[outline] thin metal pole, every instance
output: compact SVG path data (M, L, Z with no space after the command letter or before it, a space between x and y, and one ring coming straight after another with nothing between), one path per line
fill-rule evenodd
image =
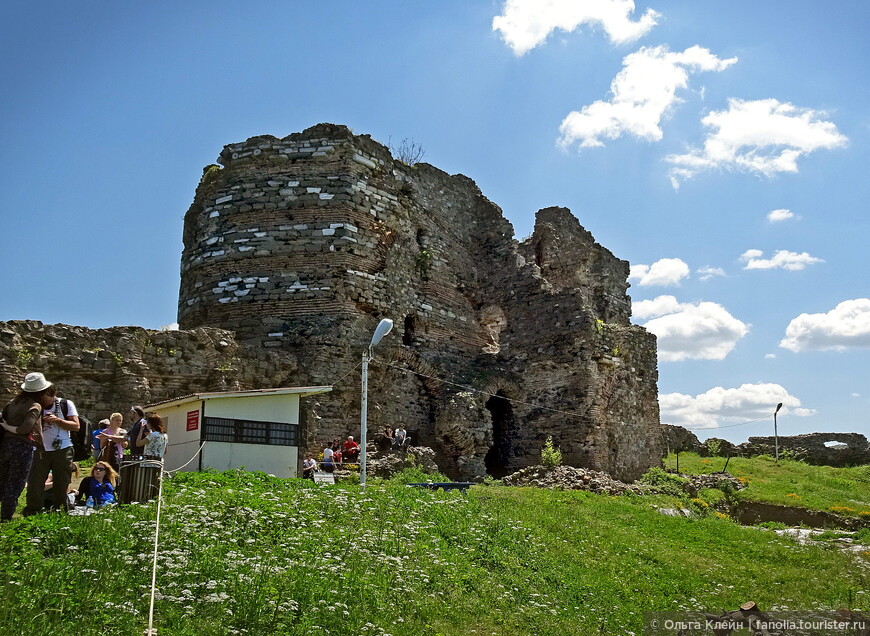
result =
M367 393L368 375L369 351L365 350L362 355L362 373L361 424L360 443L361 447L360 452L360 482L361 490L365 490L366 480L366 457L367 435Z
M777 413L775 410L774 415L775 438L775 460L777 463L779 458L778 449L778 443L777 420Z

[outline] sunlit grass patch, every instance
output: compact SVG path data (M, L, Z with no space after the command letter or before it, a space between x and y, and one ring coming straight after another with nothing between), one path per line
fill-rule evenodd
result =
M821 547L803 546L772 533L740 526L715 514L691 519L665 517L654 509L669 497L611 497L576 491L558 492L530 488L474 487L467 494L421 490L398 483L375 481L363 492L357 487L328 486L234 471L220 474L183 474L166 483L161 525L155 620L160 634L470 634L535 634L639 633L644 610L733 608L750 597L765 608L861 607L866 581L853 557ZM0 526L0 564L4 593L0 599L0 633L141 634L147 615L156 505L113 508L87 518L45 514Z

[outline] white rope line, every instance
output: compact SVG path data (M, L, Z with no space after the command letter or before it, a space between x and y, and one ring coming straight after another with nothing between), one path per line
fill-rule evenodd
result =
M151 592L150 597L148 627L146 633L147 636L156 636L156 631L153 627L153 621L154 607L156 588L156 578L160 519L162 504L162 489L163 479L161 475L158 493L158 501L155 532L154 537L154 550L152 570Z
M203 441L200 446L196 453L192 456L190 460L180 467L171 471L164 471L171 476L172 474L180 471L191 463L201 452L204 447L208 442Z
M192 462L200 453L207 442L202 442L200 447L188 462L173 471L161 471L159 482L157 498L158 500L154 538L154 547L152 567L151 591L150 596L148 627L145 633L146 636L156 636L157 632L153 625L154 608L156 592L156 579L160 520L163 500L162 495L163 475L171 476L171 473L180 471ZM133 463L138 464L146 463L150 460L141 460Z

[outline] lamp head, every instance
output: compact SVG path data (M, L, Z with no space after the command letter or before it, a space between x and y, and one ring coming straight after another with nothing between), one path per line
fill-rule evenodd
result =
M373 347L379 343L383 337L387 335L391 330L393 326L393 320L385 318L380 321L371 339L370 347Z
M783 404L784 403L778 403L776 407L775 414L782 408Z

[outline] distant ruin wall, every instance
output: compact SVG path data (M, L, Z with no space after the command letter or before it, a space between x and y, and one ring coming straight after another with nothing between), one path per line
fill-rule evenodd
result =
M785 456L812 464L839 467L870 464L870 444L865 436L857 433L811 433L792 436L779 436L778 441L780 456ZM710 438L719 448L718 454L722 456L732 456L751 457L761 455L775 455L777 440L772 436L768 437L749 437L748 441L740 444L734 444L721 438ZM666 450L673 452L696 452L703 455L709 455L709 446L705 443L701 443L694 434L683 427L664 424Z
M539 211L533 235L522 244L515 240L512 226L468 177L447 174L425 163L410 167L393 158L387 148L344 127L322 124L281 139L265 135L224 147L218 165L207 168L185 219L178 320L183 329L210 325L234 331L241 346L276 351L297 370L296 384L337 384L322 405L317 442L353 433L359 422L359 360L379 319L387 316L395 321L395 331L377 349L370 380L369 435L402 422L417 442L435 447L438 464L451 476L499 475L537 462L546 437L552 435L568 463L608 471L621 478L635 478L660 459L655 337L631 323L627 264L599 245L566 208L549 208ZM462 390L463 385L486 393Z
M839 467L866 464L870 464L870 444L865 436L857 433L812 433L800 435L779 437L778 441L780 454L788 450L796 458L811 464ZM749 437L747 442L740 445L741 453L747 455L768 454L773 455L775 451L775 437ZM825 444L830 442L836 443L830 447Z

